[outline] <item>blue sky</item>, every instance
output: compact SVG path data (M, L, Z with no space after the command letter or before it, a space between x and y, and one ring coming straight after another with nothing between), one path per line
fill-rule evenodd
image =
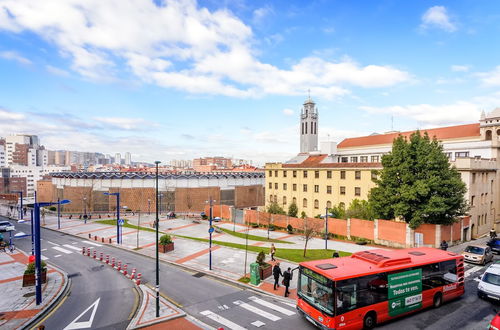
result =
M248 159L261 164L267 161L283 161L298 152L298 114L309 90L320 111L320 139L340 142L343 138L391 130L392 117L395 131L477 122L481 110L488 112L500 105L500 4L495 1L227 1L44 0L0 0L0 136L21 132L38 134L49 149L66 149L110 153L131 151L134 160L146 161L180 159L217 155Z

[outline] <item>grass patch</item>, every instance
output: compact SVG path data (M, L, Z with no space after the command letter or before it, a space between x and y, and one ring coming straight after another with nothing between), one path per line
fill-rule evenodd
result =
M129 221L125 219L124 221L124 225L122 227L126 228L137 229L144 231L155 232L156 232L155 229L151 228L134 225L133 225L127 222ZM109 220L100 220L94 221L97 223L109 225L116 225L116 219L111 219Z
M246 277L242 277L239 279L237 280L240 282L247 284L250 282L250 278L245 276Z
M284 259L295 262L299 262L331 258L334 250L314 249L308 249L305 257L303 257L303 249L277 249L275 256L279 258ZM245 250L245 245L236 243L227 242L212 240L213 244L235 248L241 249ZM259 253L257 252L264 251L269 256L270 248L255 246L250 246L250 244L247 248L248 251ZM178 237L204 242L208 242L208 239L191 237L187 236L179 235L172 235ZM347 252L341 251L337 251L341 257L350 255L352 254Z
M249 240L258 241L268 242L272 243L276 243L293 244L292 242L276 239L269 239L269 240L265 237L262 236L252 235L249 234L248 237ZM237 232L227 229L219 227L216 227L225 233L229 234L230 235L244 239L246 239L246 233L242 232Z

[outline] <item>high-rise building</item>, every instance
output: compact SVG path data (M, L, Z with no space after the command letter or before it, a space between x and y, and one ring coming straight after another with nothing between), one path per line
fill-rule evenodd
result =
M121 154L119 153L115 153L115 164L121 165Z
M5 142L6 164L7 165L41 166L45 164L46 165L48 161L48 156L43 146L40 146L38 137L34 135L17 134L6 137Z
M0 138L0 167L2 167L6 166L6 159L5 144L5 140Z
M132 161L131 160L131 154L130 152L126 152L125 155L125 165L131 165Z

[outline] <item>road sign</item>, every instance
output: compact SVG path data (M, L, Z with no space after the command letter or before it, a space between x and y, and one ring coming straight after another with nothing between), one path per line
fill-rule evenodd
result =
M214 227L210 227L208 231L210 234L214 232L215 228L214 230Z
M124 220L123 219L119 219L118 221L118 225L123 226L124 224Z

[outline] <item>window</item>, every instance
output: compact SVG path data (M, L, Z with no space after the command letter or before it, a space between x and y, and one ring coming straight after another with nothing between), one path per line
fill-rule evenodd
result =
M368 162L368 156L360 156L360 162L364 163Z
M307 206L307 200L305 197L303 200L303 207L306 208Z
M492 140L492 132L491 130L487 130L486 133L485 139L488 140Z
M286 205L287 203L286 196L283 196L283 205Z
M278 172L279 171L275 170L275 177L278 177Z
M303 192L307 192L307 184L303 184Z
M272 189L272 184L273 183L269 182L269 189Z
M361 188L359 187L355 187L355 196L360 196L361 194Z
M455 152L455 158L468 158L469 156L469 152Z
M277 195L274 195L274 203L277 203Z
M374 162L375 163L379 162L379 156L371 156L371 162Z
M286 178L287 176L287 172L285 169L283 172L283 177Z
M277 191L278 187L278 183L275 183L275 188Z
M349 279L336 282L336 303L337 315L339 315L355 309L386 301L388 297L387 277L387 273L379 273L381 274L376 274Z
M297 191L297 184L293 184L292 189L293 191Z
M272 171L270 169L269 173L269 176L272 177Z
M473 194L471 197L471 203L470 201L471 206L474 206L475 198L475 197Z
M332 206L331 201L327 201L326 205L329 210Z
M329 170L327 172L327 179L331 179L332 177L332 172L333 171Z
M372 180L376 180L377 178L377 171L373 170L372 172L371 170L371 178Z
M494 185L494 180L491 180L490 189L490 191L493 195Z
M343 163L347 163L348 161L348 157L341 157L341 162Z
M346 177L346 172L344 171L340 171L340 177L341 179L345 179Z
M306 178L308 177L307 173L308 172L304 170L303 173L303 177Z
M319 209L319 202L316 198L314 201L314 207L315 209Z
M352 156L351 159L352 164L353 163L357 163L358 161L358 157L356 156Z
M476 173L472 173L472 183L474 184L476 181Z
M340 186L340 193L341 195L345 195L346 193L346 187L344 186Z
M296 203L296 197L293 197L292 201L295 205Z
M319 179L319 171L316 170L315 173L315 178L318 179Z
M297 172L295 169L292 173L294 178L298 177L297 176Z
M269 195L269 202L271 202L272 204L273 200L273 195L271 195L273 194Z
M360 180L361 178L361 171L355 171L355 178L356 180Z
M301 267L299 275L297 292L300 297L319 310L329 315L333 315L334 311L334 304L333 285L332 281L321 275L309 269Z
M319 185L315 185L314 187L314 191L315 193L319 193Z
M326 189L327 194L331 194L332 192L332 186L327 186Z
M283 183L283 190L287 190L287 184L285 183Z
M452 157L452 153L450 152L446 152L445 154L448 159L451 159Z

